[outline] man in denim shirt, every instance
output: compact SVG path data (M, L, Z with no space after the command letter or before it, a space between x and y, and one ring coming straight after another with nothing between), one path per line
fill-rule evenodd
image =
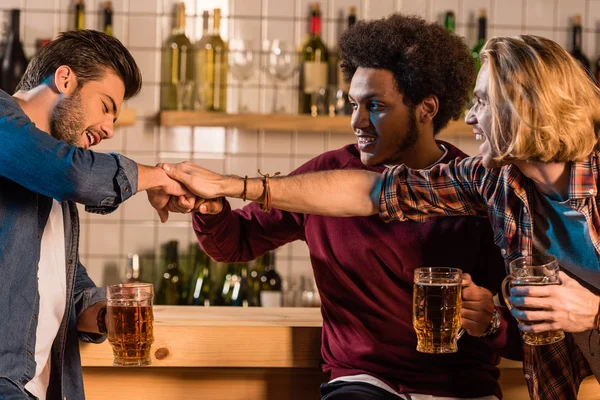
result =
M114 136L114 122L117 118L123 101L138 93L141 86L141 74L131 55L118 40L94 31L75 31L62 34L34 56L13 97L0 91L0 246L0 375L0 399L84 399L78 341L101 342L105 338L100 332L103 326L102 310L106 303L104 290L95 286L78 259L79 222L75 202L85 204L91 212L108 213L137 192L143 190L153 191L152 204L162 216L170 195L186 195L182 186L168 178L162 169L137 164L126 157L89 151L90 147Z

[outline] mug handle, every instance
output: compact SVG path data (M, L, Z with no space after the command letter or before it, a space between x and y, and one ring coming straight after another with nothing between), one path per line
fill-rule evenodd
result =
M466 331L462 328L460 328L459 333L457 335L457 339L456 339L457 341L463 336Z
M511 279L510 275L507 275L504 279L501 286L502 290L502 294L506 305L509 310L512 310L512 306L509 301L510 294L509 296L508 291L510 289Z

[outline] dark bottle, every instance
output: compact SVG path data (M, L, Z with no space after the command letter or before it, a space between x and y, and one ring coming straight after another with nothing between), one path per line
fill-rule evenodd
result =
M446 29L447 29L451 32L455 32L456 25L455 16L454 12L450 11L447 11L445 15L444 25Z
M221 305L226 306L233 306L236 298L240 288L241 275L239 265L231 263L227 265L227 271L223 283L221 293Z
M481 63L480 54L486 42L487 18L485 9L480 10L480 15L478 19L478 38L476 43L472 50L472 55L475 60L476 68L476 73L480 71Z
M11 12L11 25L4 48L4 52L0 61L0 88L11 95L15 93L16 88L22 77L26 69L28 62L24 52L22 44L20 40L20 10L14 8Z
M85 5L83 0L77 0L75 6L75 29L77 30L81 30L85 29Z
M207 306L214 305L212 285L212 281L213 277L211 271L212 264L211 261L204 251L196 245L197 249L193 256L193 263L194 267L189 286L187 304L192 305Z
M104 33L105 33L110 36L113 36L113 14L112 1L106 1L104 11L104 20L103 29Z
M183 282L180 269L179 271L178 242L176 241L169 241L164 247L164 252L165 254L163 263L164 267L162 275L160 279L159 291L156 297L157 304L168 305L177 305L181 304L181 298L183 290Z
M233 301L233 306L238 306L245 307L254 306L252 292L248 277L248 266L246 262L240 266L240 273L239 288L234 292Z
M572 49L570 53L575 60L581 65L588 74L592 77L590 61L583 52L582 47L582 33L581 16L577 15L573 17L572 38Z
M345 82L341 68L341 64L342 60L337 60L337 79L338 87L336 95L336 107L335 113L345 115L352 115L353 109L348 97L349 93L350 85L348 82ZM356 7L350 7L348 16L347 21L347 28L349 28L356 23Z
M275 252L268 252L261 257L258 262L262 263L263 272L260 278L260 305L263 307L281 307L283 298L282 293L282 283L281 278L275 269Z

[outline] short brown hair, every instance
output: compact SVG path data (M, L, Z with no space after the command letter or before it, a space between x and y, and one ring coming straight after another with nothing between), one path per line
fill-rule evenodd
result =
M16 90L30 90L40 85L49 76L53 74L60 67L64 65L71 68L77 78L79 87L87 82L100 79L107 70L113 71L123 81L125 88L125 99L131 98L141 90L142 78L140 70L131 54L118 39L95 30L76 30L60 33L56 38L41 49L33 56Z
M549 39L532 35L520 35L513 37L497 37L489 40L481 53L482 60L489 64L489 85L488 94L492 115L491 144L499 162L515 161L568 162L581 160L598 149L600 121L600 92L587 73L561 46Z

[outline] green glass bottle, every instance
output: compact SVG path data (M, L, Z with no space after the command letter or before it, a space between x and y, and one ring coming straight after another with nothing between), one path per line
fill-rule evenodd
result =
M480 10L480 15L478 19L478 38L476 43L472 50L472 55L475 60L476 68L476 73L478 73L480 69L481 65L481 61L480 54L486 42L487 17L485 8Z
M239 288L241 279L241 275L239 265L231 263L227 265L227 272L225 276L221 292L221 305L226 306L234 306L234 300L236 297L236 293L239 292Z
M186 17L185 10L185 4L181 2L176 4L176 22L171 35L164 45L162 53L162 66L161 109L166 110L179 110L191 108L192 102L192 96L194 88L194 56L193 47L185 32Z
M195 47L197 71L195 81L200 87L196 90L201 90L201 99L204 104L204 109L208 111L226 112L227 93L228 55L227 45L220 36L220 30L221 12L218 8L214 10L213 19L213 27L212 34L198 42Z
M268 252L262 256L261 260L263 271L260 280L260 305L263 307L280 307L283 305L282 282L281 278L275 269L275 252Z
M213 277L211 271L212 263L210 259L202 249L200 249L198 245L194 245L198 248L193 257L194 271L190 280L187 305L209 306L214 305L212 285L212 281Z
M319 115L319 99L327 98L326 92L328 83L328 50L321 38L321 13L319 3L312 4L311 23L311 28L310 33L300 50L300 62L299 95L299 114L310 114L314 116Z
M83 0L76 0L75 7L75 29L78 30L84 30L85 28L85 5Z
M253 303L253 299L251 290L251 286L249 285L248 268L247 263L244 263L239 266L240 275L239 288L233 292L233 306L243 307L256 306Z
M178 241L169 241L164 247L164 268L161 278L160 276L159 290L156 296L157 304L168 305L180 305L183 288L183 282L181 272L179 268L178 245Z
M445 28L451 32L455 32L456 24L454 11L447 11L445 15L445 17L444 24Z

